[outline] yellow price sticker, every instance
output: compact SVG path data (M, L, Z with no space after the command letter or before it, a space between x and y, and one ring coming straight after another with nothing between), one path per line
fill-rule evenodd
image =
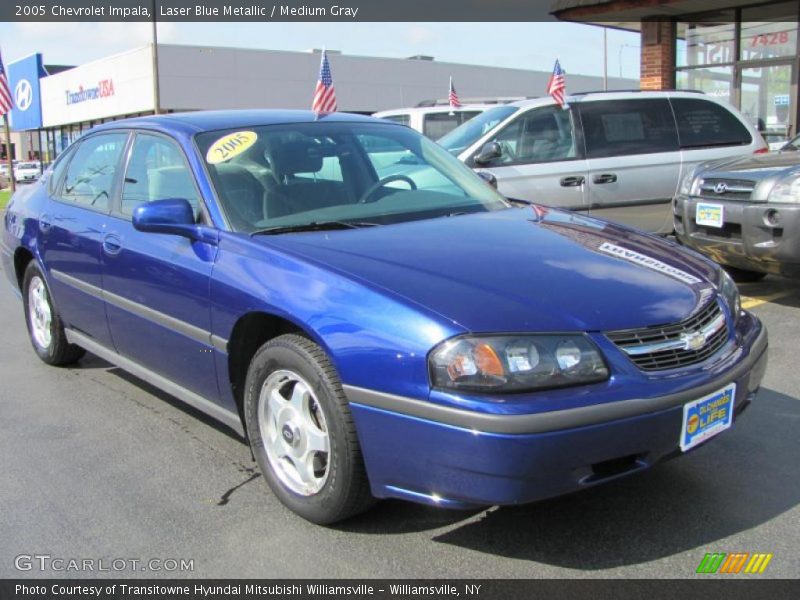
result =
M224 136L214 142L208 150L206 156L206 161L210 164L219 164L237 156L251 147L256 142L258 135L252 131L239 131Z

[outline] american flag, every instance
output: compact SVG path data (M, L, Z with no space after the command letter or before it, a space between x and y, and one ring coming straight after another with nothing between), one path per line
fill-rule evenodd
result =
M547 86L547 93L552 96L559 106L564 107L565 103L565 75L557 58L554 69Z
M459 108L462 106L459 99L453 84L452 77L450 77L449 97L449 104L451 108Z
M1 54L0 57L0 116L7 114L13 107L12 97L10 91L7 77L4 69Z
M321 114L335 112L337 108L336 96L331 73L330 65L327 56L326 51L323 49L321 57L320 72L313 99L312 106L312 111Z

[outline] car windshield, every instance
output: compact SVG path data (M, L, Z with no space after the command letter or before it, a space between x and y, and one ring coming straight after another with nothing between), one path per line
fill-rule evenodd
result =
M438 140L439 144L454 156L458 155L488 132L495 128L519 108L514 106L503 105L488 110L466 122Z
M285 232L293 229L379 225L465 213L501 210L509 206L501 196L460 162L431 141L406 127L390 124L359 122L320 122L259 126L198 134L196 139L222 207L233 229L245 232Z
M22 169L38 169L38 164L36 163L29 163L25 162L27 163L18 163L17 168Z

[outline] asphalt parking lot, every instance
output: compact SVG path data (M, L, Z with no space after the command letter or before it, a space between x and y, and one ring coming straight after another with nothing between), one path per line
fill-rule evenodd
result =
M800 336L800 282L769 277L761 283L743 285L744 304L762 318L770 332L770 365L760 396L731 430L709 445L646 473L571 496L530 505L468 512L450 512L394 501L383 502L369 513L331 529L308 524L289 512L269 493L245 444L233 434L184 405L95 357L86 356L76 368L52 369L36 359L27 339L20 302L0 278L0 331L0 457L0 577L93 576L89 573L16 570L14 559L20 555L46 555L68 559L192 559L193 572L144 572L133 570L99 575L193 577L479 577L539 578L614 577L691 577L706 552L762 552L775 554L762 577L796 577L800 570L800 435L800 373L796 358Z

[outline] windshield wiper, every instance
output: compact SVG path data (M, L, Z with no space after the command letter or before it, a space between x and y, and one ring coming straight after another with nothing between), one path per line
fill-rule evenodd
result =
M298 232L311 231L351 229L376 226L380 224L372 222L344 221L317 221L308 223L270 227L257 230L250 233L249 236L264 235L269 235Z

